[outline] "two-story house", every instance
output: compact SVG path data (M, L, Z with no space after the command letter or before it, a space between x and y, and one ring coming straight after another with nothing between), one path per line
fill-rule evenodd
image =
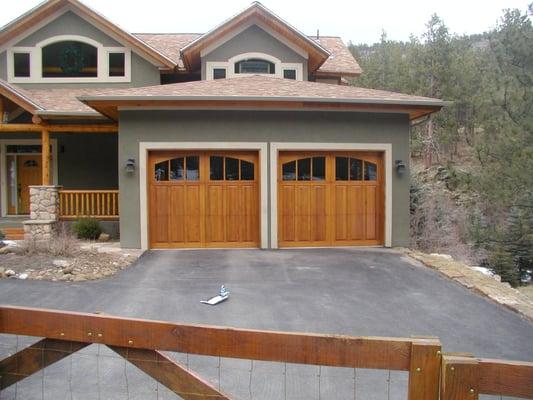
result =
M298 246L407 245L409 234L409 134L411 122L441 109L443 101L346 85L346 78L361 75L361 68L339 37L306 35L257 2L204 34L131 34L76 0L48 0L4 27L0 32L0 185L2 221L28 220L26 233L52 228L56 220L91 216L120 226L121 246L134 248L233 247L272 248Z

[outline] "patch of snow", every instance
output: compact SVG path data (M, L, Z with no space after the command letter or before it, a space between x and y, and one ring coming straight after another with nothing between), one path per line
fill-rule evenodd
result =
M449 260L453 260L453 257L451 255L435 253L431 253L430 256L438 257L443 258Z
M490 269L483 267L478 266L474 266L470 268L472 269L482 273L483 274L487 276L493 277L495 275Z
M22 280L26 280L28 278L28 274L27 273L23 273L19 275L18 278L18 279Z
M8 240L4 240L3 242L6 246L17 247L19 245L18 241Z

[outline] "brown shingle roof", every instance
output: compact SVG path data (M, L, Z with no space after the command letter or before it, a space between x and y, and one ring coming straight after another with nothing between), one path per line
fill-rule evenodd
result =
M211 99L215 100L236 99L271 100L275 99L296 100L335 101L339 102L348 101L397 104L406 103L426 103L434 105L443 104L441 100L419 96L415 96L394 92L350 86L345 86L311 82L307 81L298 81L260 75L253 75L227 79L196 81L147 87L126 89L118 89L98 97L90 95L82 96L82 100L111 99L115 100L140 98L198 100Z
M12 84L0 79L0 94L11 100L30 113L40 115L53 114L51 115L98 117L99 113L78 100L78 97L86 95L100 95L111 94L115 91L112 89L79 89L75 88L57 89L24 89L19 86Z
M318 39L314 38L313 39L318 42L332 54L316 72L319 74L334 74L344 76L358 75L362 73L362 69L361 68L340 37L329 37L325 36Z
M180 69L184 69L184 64L179 51L186 45L201 36L201 34L133 34L138 38L165 55L176 63Z
M317 71L317 73L328 74L334 74L344 76L352 76L361 74L362 70L357 62L340 37L322 36L317 40L316 37L310 36L309 38L315 41L331 53L331 55ZM144 33L142 34L134 34L135 36L177 63L180 69L184 69L184 64L179 51L188 44L202 35L200 34L178 33L170 34Z

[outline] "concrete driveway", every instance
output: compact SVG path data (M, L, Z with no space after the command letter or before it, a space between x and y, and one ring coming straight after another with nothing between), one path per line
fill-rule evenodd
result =
M446 351L467 351L483 357L503 358L533 361L533 324L514 313L452 282L396 251L379 249L307 249L270 251L254 250L220 250L156 251L145 253L134 266L107 280L73 284L10 280L0 281L0 303L91 312L100 311L115 315L260 329L379 336L431 335L440 337ZM231 292L230 300L215 307L203 305L198 302L215 294L223 282ZM217 374L207 373L215 378Z

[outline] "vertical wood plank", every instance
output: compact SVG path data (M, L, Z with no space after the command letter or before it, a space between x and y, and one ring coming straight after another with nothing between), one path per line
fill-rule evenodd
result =
M478 389L478 360L472 357L450 356L444 355L442 361L441 383L440 392L440 400L476 400L479 398Z
M50 184L50 139L48 130L43 130L41 134L42 149L41 154L42 152L42 185L46 186Z
M441 361L441 345L439 339L413 339L411 350L411 359L409 375L408 400L439 400L439 380Z

